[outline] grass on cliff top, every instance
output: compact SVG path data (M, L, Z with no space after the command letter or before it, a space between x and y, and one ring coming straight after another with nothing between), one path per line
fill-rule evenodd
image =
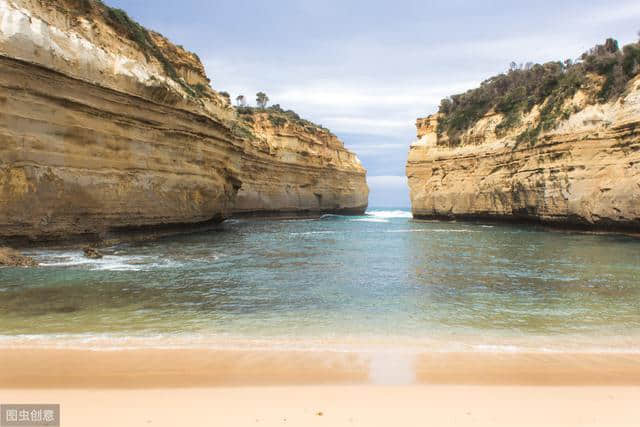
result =
M158 46L154 41L147 29L128 16L124 10L110 7L105 4L100 0L66 0L71 10L78 14L86 15L95 10L99 11L102 15L107 23L118 33L135 42L148 60L153 57L162 65L165 72L170 78L181 85L188 95L195 98L203 95L206 91L198 85L193 87L186 83L178 74L173 65L166 57Z
M534 143L542 132L555 128L561 120L568 118L574 112L563 109L564 103L589 82L588 73L603 77L604 82L594 101L602 103L617 99L624 93L627 83L640 72L640 43L627 44L621 51L616 40L609 39L602 45L598 45L586 52L577 61L553 62L542 64L527 64L519 67L513 64L508 72L490 78L482 83L480 87L442 100L439 108L438 135L448 135L450 145L460 145L461 135L476 124L484 115L493 109L497 112L503 114L503 120L496 128L496 134L501 137L509 130L519 125L522 115L529 112L536 105L541 105L540 119L535 128L531 126L517 137L517 141Z
M312 122L302 118L298 114L291 110L283 110L278 103L266 108L261 108L246 106L237 108L238 113L243 121L248 122L254 122L253 115L262 113L266 113L270 122L271 122L274 127L282 127L289 122L294 123L308 130L313 131L322 132L333 136L330 130L321 125Z

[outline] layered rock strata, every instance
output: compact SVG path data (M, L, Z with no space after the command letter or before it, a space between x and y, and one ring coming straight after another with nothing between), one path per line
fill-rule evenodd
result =
M332 134L312 125L305 127L284 121L268 122L269 113L252 113L253 123L240 116L226 97L212 89L198 56L141 27L119 10L109 8L95 0L0 0L0 238L63 239L73 236L100 236L113 231L204 224L220 221L235 212L319 212L331 210L362 212L368 203L365 171L354 156Z
M305 121L292 119L283 114L257 111L246 118L257 137L243 153L240 179L242 183L234 208L234 214L257 215L296 215L317 212L352 214L362 214L367 207L368 195L364 169L355 155L344 148L342 142L329 131Z
M524 127L515 128L505 135L497 136L496 127L502 120L502 116L492 111L487 114L463 134L459 145L448 144L447 136L437 133L439 114L417 120L418 138L411 146L406 170L408 178L413 214L418 218L500 219L539 222L561 226L613 230L640 231L640 78L630 81L623 97L601 105L581 90L566 103L567 111L573 112L554 129L540 134L533 143L519 142L516 137ZM535 125L541 106L537 106L522 120L523 126Z

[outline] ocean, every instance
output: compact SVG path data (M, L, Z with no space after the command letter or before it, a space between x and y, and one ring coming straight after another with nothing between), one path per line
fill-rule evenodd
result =
M0 269L0 346L53 346L114 348L133 347L174 347L322 349L403 348L423 351L640 352L640 240L622 235L552 231L532 226L413 220L406 209L371 209L362 217L325 215L318 219L283 220L239 219L226 221L217 230L104 248L102 260L85 259L80 249L34 249L25 252L41 263L40 269Z

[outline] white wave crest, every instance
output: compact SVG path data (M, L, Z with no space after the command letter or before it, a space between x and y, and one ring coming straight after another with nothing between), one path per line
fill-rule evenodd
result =
M145 271L157 268L165 268L179 266L181 263L171 260L160 260L154 257L142 255L132 256L105 255L102 259L92 259L86 258L81 252L64 252L66 253L48 254L43 257L38 257L41 259L40 266L45 267L62 267L79 268L91 270L114 271Z
M390 222L386 219L382 218L359 218L355 219L351 219L350 221L355 222L365 222L382 223L386 223Z
M374 211L367 211L366 214L368 216L372 216L378 218L412 218L411 212L402 210L376 210Z

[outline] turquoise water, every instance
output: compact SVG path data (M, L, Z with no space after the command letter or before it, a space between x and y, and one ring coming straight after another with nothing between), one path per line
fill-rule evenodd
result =
M391 342L434 349L490 348L559 350L578 349L640 351L640 240L618 235L598 235L548 231L534 227L412 220L408 212L400 210L373 210L363 217L326 216L313 220L234 220L224 223L219 230L136 244L124 244L104 249L105 259L95 261L83 258L80 250L62 249L34 250L28 253L44 265L36 269L0 269L0 339L12 344L45 340L114 343L131 342L215 345L230 343L276 343L326 345Z

